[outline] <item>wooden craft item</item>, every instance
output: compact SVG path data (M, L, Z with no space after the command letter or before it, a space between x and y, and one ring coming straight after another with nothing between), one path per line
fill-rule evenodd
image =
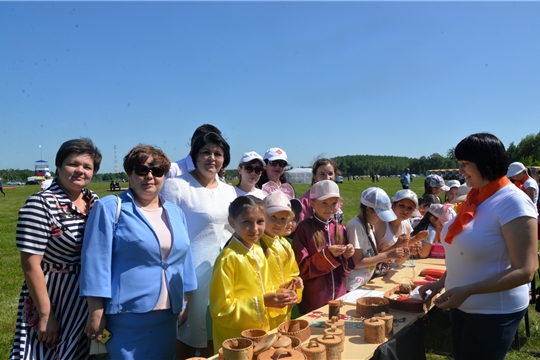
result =
M384 321L385 323L385 333L386 337L389 337L389 335L393 330L393 319L394 319L393 315L382 312L382 313L374 315L374 318L377 318Z
M301 347L301 341L298 337L290 335L282 335L282 337L289 337L287 338L291 339L291 347L294 351L295 350L302 352Z
M292 340L288 337L284 335L280 335L276 341L273 345L274 348L286 348L291 349L292 347Z
M376 344L384 342L386 337L385 334L385 322L377 318L373 318L364 321L364 338L366 342Z
M259 342L254 348L254 355L256 356L261 353L271 348L276 341L277 341L278 335L279 334L274 333L273 334L269 334L264 337Z
M341 338L332 334L325 334L317 337L317 341L322 344L326 347L326 360L341 360Z
M266 330L259 329L249 329L241 332L241 336L248 339L252 340L254 348L267 334Z
M304 354L298 351L290 349L282 348L276 349L270 349L265 351L258 356L257 360L304 360L306 359Z
M368 318L372 317L375 313L388 312L390 308L388 299L379 297L364 297L357 299L356 310L356 315L361 317Z
M294 336L299 338L301 342L306 341L311 336L311 332L308 320L300 319L295 320L289 320L282 323L278 326L278 332L281 334Z
M333 326L329 328L325 328L324 333L327 334L332 334L332 335L340 337L341 341L340 348L342 352L344 351L345 341L345 335L343 331L335 326Z
M337 317L339 318L340 314L341 301L339 300L330 300L328 303L328 314L329 312L328 318Z
M326 360L326 348L323 344L318 342L318 341L311 339L308 344L305 344L301 346L302 351L306 357L307 360Z
M250 339L242 338L234 338L225 340L222 344L224 360L251 360L253 356L253 343Z

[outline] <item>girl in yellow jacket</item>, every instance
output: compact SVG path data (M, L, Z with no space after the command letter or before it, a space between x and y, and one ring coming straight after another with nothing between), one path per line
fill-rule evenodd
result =
M259 241L265 229L265 209L262 201L252 195L238 197L230 204L228 221L235 231L234 235L228 242L216 260L213 270L213 274L210 286L210 310L213 321L214 352L218 352L224 340L231 338L240 337L242 331L248 329L256 329L269 330L273 328L271 324L268 310L276 308L286 308L296 303L297 295L291 290L272 292L272 286L268 279L268 264Z

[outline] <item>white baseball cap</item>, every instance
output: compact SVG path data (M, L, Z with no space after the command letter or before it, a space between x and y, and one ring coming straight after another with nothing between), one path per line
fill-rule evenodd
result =
M309 198L312 199L323 200L334 197L340 197L339 188L337 184L332 180L323 180L316 183L312 186L310 190L310 194Z
M449 180L446 185L449 189L454 188L454 187L459 188L459 186L462 184L457 180Z
M291 204L289 200L285 194L281 190L277 190L266 196L263 201L265 208L267 214L273 214L282 211L286 211L290 212L292 216L296 216L292 210Z
M388 222L398 219L394 212L391 208L391 200L383 189L376 187L370 187L362 192L360 200L362 204L368 207L373 208L379 217L383 222Z
M259 154L254 151L250 151L243 154L240 160L240 164L244 163L248 163L253 160L259 160L264 168L265 164L263 159Z
M281 149L276 147L277 148L271 148L265 152L263 159L271 161L280 160L288 161L287 159L287 155L285 151Z
M51 177L51 173L49 172L47 172L43 175L46 177Z
M459 203L465 201L467 195L471 189L471 188L466 185L467 184L462 184L458 189L458 194L452 201L452 203Z
M412 190L408 189L404 189L396 192L396 193L392 199L392 202L397 202L404 199L408 199L414 202L417 208L418 206L418 198L416 194Z
M509 165L508 171L506 175L507 177L511 177L515 176L524 171L526 171L526 167L520 162L514 162Z

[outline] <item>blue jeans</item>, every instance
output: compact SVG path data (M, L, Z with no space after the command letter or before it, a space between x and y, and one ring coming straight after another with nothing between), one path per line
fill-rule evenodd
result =
M499 359L503 360L509 350L521 320L524 316L528 308L518 312L507 314L470 314L457 309L450 310L452 326L452 334L454 357L456 360L469 359L487 359L494 360Z

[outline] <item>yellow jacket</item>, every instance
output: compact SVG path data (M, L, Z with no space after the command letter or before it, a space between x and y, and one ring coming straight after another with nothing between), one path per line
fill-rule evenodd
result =
M299 276L299 268L295 258L294 252L289 242L283 237L279 236L273 237L264 234L259 241L264 242L263 249L266 247L269 251L267 259L270 292L276 292L281 285ZM284 308L269 308L268 311L270 318L270 328L277 328L283 322L291 318L292 306ZM301 301L303 288L296 289L299 303Z
M240 241L233 237L230 242L222 251L216 260L214 265L209 297L211 314L213 322L213 332L214 352L217 353L224 340L241 336L242 331L248 329L260 329L267 330L271 329L268 315L263 296L269 290L266 286L268 277L266 259L259 243L253 245L251 249L246 248Z

